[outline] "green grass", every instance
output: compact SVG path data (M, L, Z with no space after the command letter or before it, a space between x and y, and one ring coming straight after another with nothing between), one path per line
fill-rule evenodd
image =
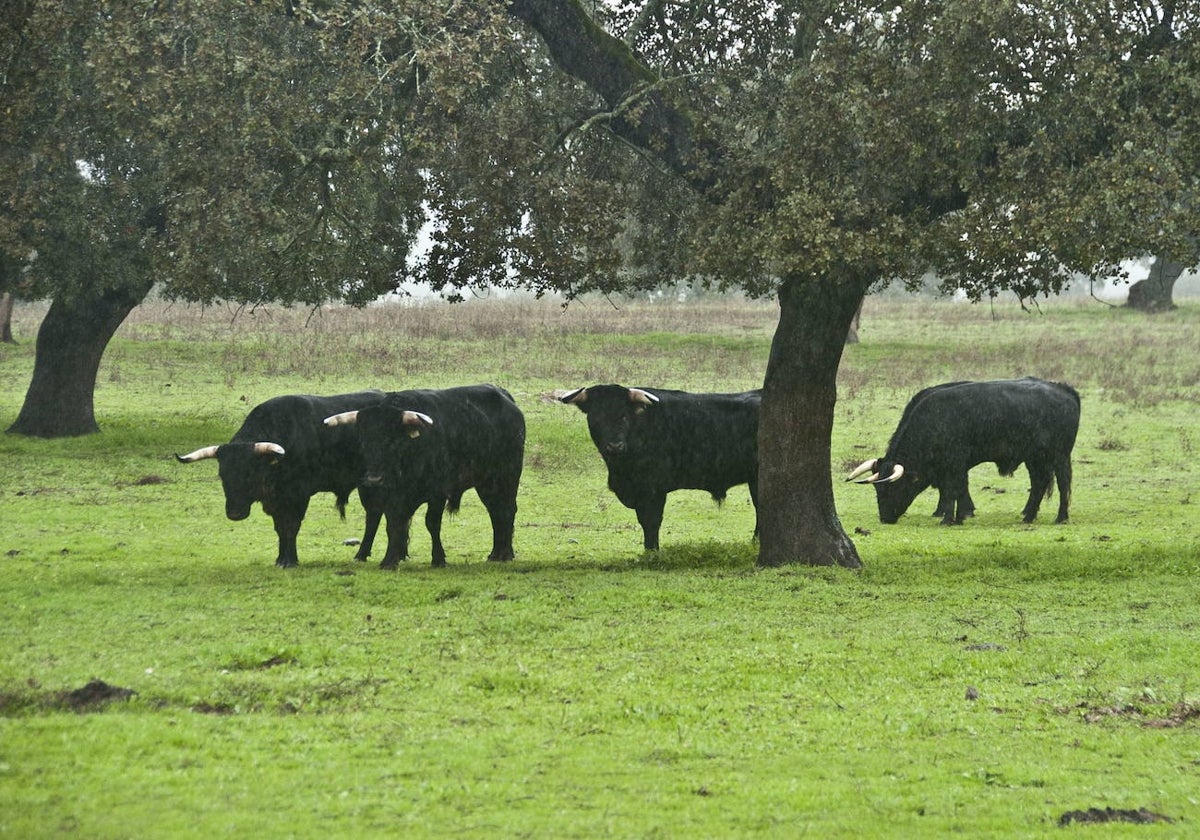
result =
M102 435L52 442L0 437L0 837L441 837L1054 836L1067 832L1188 837L1200 817L1200 583L1200 480L1194 471L1200 377L1194 305L1154 319L1092 305L1048 301L1037 314L943 303L871 301L842 366L831 470L836 474L883 450L906 400L917 388L943 380L1034 374L1073 382L1084 396L1070 524L1052 526L1053 499L1032 527L1019 523L1027 482L981 466L971 477L979 515L957 529L937 525L929 493L895 526L879 525L870 488L837 482L838 512L866 562L865 570L756 569L749 494L737 487L719 509L702 493L675 493L668 503L661 553L643 555L635 519L608 491L581 414L548 398L551 391L604 381L731 391L758 385L775 319L770 304L580 306L482 300L456 309L438 306L243 314L151 305L130 318L105 358L96 399ZM444 531L449 567L430 569L427 534L415 524L411 560L392 574L351 560L363 517L354 502L342 523L329 496L315 498L299 540L300 568L274 569L275 537L266 516L227 522L213 464L177 465L171 454L226 440L252 405L277 393L448 385L492 380L512 390L529 420L514 564L487 565L487 517L472 494ZM32 365L32 341L0 349L0 425L14 420ZM1146 808L1175 822L1060 829L1066 811ZM137 694L82 707L70 695L95 679ZM21 310L17 334L32 336L37 309Z

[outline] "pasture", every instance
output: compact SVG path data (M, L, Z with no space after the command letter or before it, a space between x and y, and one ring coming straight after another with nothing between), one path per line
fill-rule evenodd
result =
M0 435L0 836L19 837L906 837L1032 837L1096 832L1080 822L1129 819L1098 828L1108 836L1190 836L1200 822L1200 481L1198 304L1153 318L1091 302L1044 301L1038 311L919 300L868 299L859 343L845 350L833 447L835 477L884 450L908 396L933 382L1032 375L1071 382L1083 396L1070 523L1056 527L1050 503L1031 527L1020 524L1027 474L1002 479L989 464L971 472L978 515L961 527L938 526L929 490L895 526L880 525L871 488L837 482L837 507L864 560L864 570L754 567L753 512L743 486L718 509L702 492L671 495L658 554L643 554L635 517L612 497L580 411L553 402L552 391L604 382L710 391L758 387L776 318L773 304L716 299L690 304L498 300L316 311L206 309L154 303L135 311L106 353L95 398L102 434L49 442ZM353 498L341 522L328 495L315 497L300 535L298 569L274 568L275 532L258 507L246 522L227 522L215 462L179 465L172 454L227 440L252 406L276 394L444 386L487 381L511 390L529 422L513 564L487 564L488 519L473 492L443 530L449 566L432 570L420 516L414 521L410 560L393 573L351 560L363 513ZM14 321L21 345L0 347L0 425L13 422L31 374L38 306L23 305Z

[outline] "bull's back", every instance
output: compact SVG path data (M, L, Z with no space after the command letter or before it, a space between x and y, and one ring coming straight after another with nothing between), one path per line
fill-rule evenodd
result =
M927 397L914 409L897 441L895 459L901 462L932 459L940 463L967 461L969 466L995 460L1005 472L1030 459L1048 459L1070 452L1077 434L1080 412L1079 395L1069 386L1032 379L968 383Z
M277 483L293 485L309 493L327 491L341 494L351 491L357 484L362 468L357 432L352 425L329 427L324 424L324 418L343 412L359 410L381 403L386 396L382 391L370 390L329 396L309 395L286 395L273 398L259 405L252 411L234 439L243 442L269 441L283 446L285 455L274 474Z
M495 385L473 385L436 390L432 389L414 390L389 394L386 403L394 409L416 411L426 414L433 419L441 458L448 460L447 466L469 469L473 473L490 471L500 465L516 464L519 471L525 440L525 417L509 392Z
M286 447L288 443L301 447L317 443L313 433L327 428L323 422L325 418L341 412L359 410L381 402L386 395L381 391L374 390L329 396L307 395L285 395L272 398L256 406L250 413L233 439L240 442L272 441Z
M705 490L719 496L730 487L755 480L757 472L757 436L761 395L757 390L740 394L681 394L677 392L657 391L661 396L659 419L639 442L639 460L645 459L638 471L644 478L658 484L660 490L691 489Z

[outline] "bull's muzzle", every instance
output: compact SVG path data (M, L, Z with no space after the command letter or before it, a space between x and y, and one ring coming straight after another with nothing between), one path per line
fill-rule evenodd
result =
M234 506L226 505L226 515L229 520L234 521L240 521L246 519L250 513L250 506Z

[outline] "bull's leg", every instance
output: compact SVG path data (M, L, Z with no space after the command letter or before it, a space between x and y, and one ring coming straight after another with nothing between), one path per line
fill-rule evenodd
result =
M1067 457L1059 459L1055 466L1059 496L1059 507L1055 523L1060 524L1068 522L1068 511L1070 502L1072 478L1072 465L1068 455Z
M366 515L364 532L359 548L354 557L355 561L366 561L371 553L373 545L383 513L382 503L378 496L378 490L369 488L359 488L359 496Z
M958 505L958 514L960 522L967 517L974 517L976 509L972 499L969 493L969 484L964 484L963 489L963 495L960 497Z
M942 525L961 525L966 514L966 507L963 499L967 496L968 480L968 473L965 468L956 473L952 472L943 484L939 488L939 508L942 508Z
M488 512L493 532L493 545L487 561L498 562L509 561L514 558L513 542L517 509L516 498L516 488L496 490L477 488L478 494Z
M446 565L445 552L441 539L441 528L443 515L446 505L446 501L443 497L428 501L425 519L425 524L430 536L432 544L432 560L431 565L435 567L441 567Z
M644 532L644 549L649 550L659 550L659 533L662 521L666 498L666 494L658 494L642 502L636 509L637 518Z
M388 509L386 513L386 528L388 543L384 557L379 566L384 569L394 569L398 567L399 561L407 559L408 549L409 526L411 519L411 512L399 509Z
M938 488L938 503L931 516L945 518L948 516L953 517L954 509L954 503L943 488Z
M285 512L277 512L272 515L275 530L278 536L278 552L275 565L282 568L294 567L298 565L297 538L309 501L305 499L295 507Z
M976 508L969 493L969 486L963 488L963 494L956 505L955 500L940 488L937 507L932 515L936 517L954 517L957 509L957 518L960 523L967 517L974 517Z
M1047 495L1051 488L1053 480L1053 473L1051 468L1046 464L1039 461L1027 461L1026 464L1030 479L1030 488L1028 500L1023 512L1023 522L1027 524L1031 523L1036 519L1042 499Z

